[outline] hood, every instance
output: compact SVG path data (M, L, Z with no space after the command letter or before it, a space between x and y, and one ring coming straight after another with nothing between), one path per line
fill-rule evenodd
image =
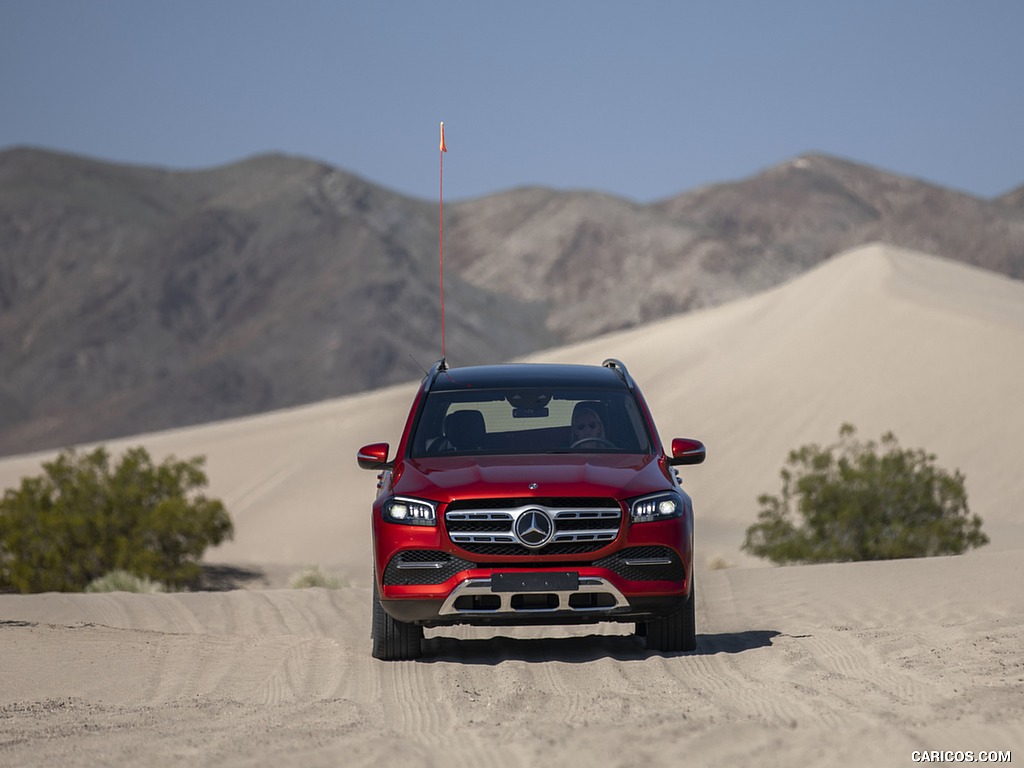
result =
M655 455L554 454L553 455L452 457L406 460L396 472L397 478L393 488L394 493L420 497L446 503L458 498L474 498L582 496L624 499L675 487L658 462Z

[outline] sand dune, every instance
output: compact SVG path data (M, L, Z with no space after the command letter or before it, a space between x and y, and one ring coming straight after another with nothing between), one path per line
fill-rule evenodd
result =
M789 284L754 298L532 357L570 362L623 359L644 389L664 437L702 437L710 447L707 465L686 470L685 481L696 501L699 561L717 554L741 568L698 572L698 653L652 655L619 628L430 632L423 663L381 663L369 659L369 505L375 477L355 467L355 448L371 440L396 440L416 383L290 411L119 441L112 448L144 442L155 456L206 454L212 492L226 501L237 526L236 540L211 553L209 560L268 569L271 586L306 562L344 572L354 586L339 591L274 589L171 595L0 595L0 765L113 764L338 765L402 764L505 765L833 764L848 756L882 765L908 765L914 750L1021 750L1024 746L1024 565L1024 472L1024 403L1017 393L1024 374L1024 284L932 257L878 246L841 255ZM769 569L740 555L737 544L756 513L756 494L775 491L786 451L805 442L829 442L843 421L853 422L867 438L892 428L906 446L925 447L966 474L972 510L981 514L993 544L964 557ZM46 457L29 455L0 461L0 486L9 487Z
M833 765L853 756L876 765L907 765L913 750L1019 750L1024 738L1023 664L1018 650L1024 637L1024 598L1017 555L992 552L977 557L775 569L738 569L701 574L698 607L701 636L698 652L687 655L649 655L632 636L594 634L594 630L502 631L496 640L481 631L463 630L429 638L423 663L380 663L367 657L369 589L237 592L166 595L57 595L0 597L0 640L4 669L0 706L0 765L26 765L429 765Z
M906 447L923 447L937 454L940 465L965 473L971 508L982 516L994 549L1013 548L1024 539L1024 474L1017 470L1024 462L1024 399L1018 395L1024 376L1024 284L975 268L903 250L874 246L843 254L778 289L731 304L533 356L528 360L597 363L610 356L623 360L642 386L664 437L697 436L710 446L707 464L687 470L684 479L695 499L704 554L722 556L734 564L757 565L738 552L744 529L756 518L758 494L779 491L778 473L789 450L807 442L829 443L845 420L854 424L865 439L893 430ZM237 525L236 539L209 555L215 561L298 566L308 562L342 570L357 583L366 577L369 524L366 511L374 493L374 475L357 467L353 456L360 445L380 439L396 443L418 381L414 372L409 384L282 412L112 442L111 449L142 443L156 456L205 454L212 493L225 501ZM0 460L0 487L11 487L22 475L39 472L39 455Z
M686 474L704 524L736 526L712 546L734 562L743 529L755 518L757 495L780 490L778 474L789 450L807 442L832 442L842 421L854 423L863 438L876 438L891 429L906 447L923 447L937 455L940 465L964 471L972 510L982 515L996 548L1015 547L1024 539L1024 478L1017 469L1024 459L1024 401L1019 394L1024 375L1024 283L914 252L876 246L845 253L780 288L743 301L552 353L536 359L595 360L603 355L623 358L645 390L664 438L683 434L703 438L709 446L709 463Z

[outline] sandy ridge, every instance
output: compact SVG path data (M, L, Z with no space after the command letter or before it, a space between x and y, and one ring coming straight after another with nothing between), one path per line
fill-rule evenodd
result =
M154 454L207 455L213 492L226 500L238 526L237 540L213 553L214 561L263 567L277 587L291 569L312 561L341 571L354 585L338 591L271 589L168 595L0 595L0 765L425 765L606 765L833 764L849 755L876 765L907 765L913 749L1024 750L1024 561L1022 448L1024 405L1018 394L1024 363L1024 285L920 254L875 246L843 255L789 284L754 298L535 357L585 363L620 356L641 383L665 437L693 434L710 445L708 465L687 470L685 481L697 501L699 548L747 567L736 546L753 515L752 495L772 488L786 451L801 442L829 440L843 419L857 423L866 437L894 428L905 445L923 445L966 473L972 502L994 543L964 557L784 568L742 567L697 573L699 646L696 654L650 654L623 627L429 631L422 662L386 664L369 659L368 507L374 476L355 468L354 448L376 439L396 440L414 384L290 411L142 437ZM0 460L3 486L38 468L40 455Z
M369 589L149 596L65 596L47 605L36 596L0 596L0 638L6 667L0 705L0 762L41 765L75 754L77 764L125 763L141 753L153 765L176 765L185 759L232 764L326 764L342 758L354 766L396 759L427 766L443 755L463 765L579 764L636 765L638 759L665 765L697 756L702 764L725 758L783 765L864 748L882 765L904 764L917 744L1013 749L1024 735L1024 665L1017 650L1024 637L1024 578L1015 553L990 553L968 558L704 573L698 595L701 647L695 655L649 655L634 638L598 629L451 631L429 637L423 662L388 664L367 659ZM121 627L91 623L82 618L111 613L116 604ZM896 580L905 586L876 610L879 595ZM932 584L950 584L937 600ZM58 669L46 669L46 659L59 659ZM172 604L168 610L151 610L151 603ZM193 619L212 629L194 631Z

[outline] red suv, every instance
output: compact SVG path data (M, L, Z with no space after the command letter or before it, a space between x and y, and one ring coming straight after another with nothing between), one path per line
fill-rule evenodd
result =
M643 396L621 362L607 359L602 365L514 364L449 369L442 359L427 375L417 393L393 460L387 443L368 444L357 452L360 467L380 471L377 497L373 505L374 585L372 652L377 659L412 659L420 656L424 628L454 625L526 625L630 622L652 650L687 651L696 648L693 578L693 510L672 466L704 461L705 445L693 439L674 438L666 454Z

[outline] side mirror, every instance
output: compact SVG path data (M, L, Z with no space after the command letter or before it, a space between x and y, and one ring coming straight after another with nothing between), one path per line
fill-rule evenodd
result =
M672 455L668 460L669 465L693 465L703 463L706 457L706 449L704 444L700 441L688 438L673 438L671 445Z
M360 467L364 469L375 470L390 469L393 465L388 461L389 443L373 443L360 448L357 454L357 460Z

